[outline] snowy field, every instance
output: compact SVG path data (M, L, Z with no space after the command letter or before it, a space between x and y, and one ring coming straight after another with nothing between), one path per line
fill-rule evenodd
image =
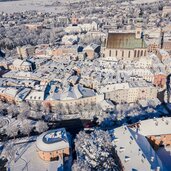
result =
M64 8L61 8L61 6L56 7L54 6L48 6L50 5L54 2L58 1L56 0L20 0L16 1L12 1L4 2L0 2L0 12L5 12L7 13L20 12L32 10L35 10L47 12L52 12L56 13L62 11L64 11ZM64 3L68 1L69 0L57 0Z
M136 4L150 3L159 2L159 0L134 0L133 3Z

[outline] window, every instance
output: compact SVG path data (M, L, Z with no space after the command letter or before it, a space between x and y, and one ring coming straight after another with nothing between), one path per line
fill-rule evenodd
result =
M140 57L140 50L138 50L138 57Z
M141 56L143 56L143 49L141 52Z
M138 56L137 55L137 51L135 49L134 53L134 57Z
M111 50L109 50L109 57L111 57Z
M118 53L117 49L116 52L116 58L118 54Z
M130 50L128 53L128 58L130 58Z
M146 51L144 51L144 56L146 56Z
M124 51L122 51L122 57L124 57Z

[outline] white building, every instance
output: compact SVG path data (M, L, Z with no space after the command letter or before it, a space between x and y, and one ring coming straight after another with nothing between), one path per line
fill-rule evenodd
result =
M159 135L166 135L171 134L170 126L171 120L171 118L160 118L156 119L152 119L141 121L140 122L133 125L127 126L122 126L118 128L114 129L113 133L114 141L113 139L113 144L115 147L118 155L124 168L124 170L129 171L134 171L132 170L141 171L166 171L168 170L152 147L146 137L149 137L154 135L158 136Z

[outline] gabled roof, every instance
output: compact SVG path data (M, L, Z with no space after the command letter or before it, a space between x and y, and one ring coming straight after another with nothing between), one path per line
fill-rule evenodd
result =
M163 165L161 161L154 150L153 149L148 141L145 136L142 135L138 132L133 130L127 126L124 126L114 129L114 136L113 145L114 145L118 155L125 170L133 171L134 170L139 171L146 170L150 171L153 170L157 170L157 168L160 168L161 171L166 171L166 169Z
M136 39L135 34L136 33L109 33L108 36L107 43L106 47L110 49L130 49L143 48L147 48L147 46L144 40L142 39Z
M48 97L49 100L71 100L83 98L95 96L97 94L94 91L94 90L87 88L86 88L79 84L78 84L73 87L66 88L68 89L62 93L55 93L51 96Z

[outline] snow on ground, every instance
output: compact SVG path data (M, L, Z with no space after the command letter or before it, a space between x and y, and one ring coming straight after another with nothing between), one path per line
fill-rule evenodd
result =
M134 0L133 3L136 4L150 3L159 2L159 0Z
M169 171L171 167L171 147L162 147L158 149L157 152L158 155L161 160Z
M50 170L54 171L57 170L58 166L64 165L63 164L63 162L59 160L60 161L50 162L46 162L41 159L40 158L37 153L36 150L36 144L34 143L30 143L20 146L19 147L20 150L15 154L19 156L14 159L17 159L8 164L8 168L9 167L11 171L25 171L30 170L35 171L33 170L40 171L44 171L52 169Z
M0 129L8 126L10 122L10 119L8 117L0 116Z
M0 2L0 12L12 13L15 12L20 12L32 10L37 10L43 12L55 12L53 13L58 12L66 10L60 6L58 7L52 6L48 6L46 5L50 5L54 2L56 2L56 0L20 0L18 1L12 1L4 2ZM61 0L60 1L64 2L67 0Z

